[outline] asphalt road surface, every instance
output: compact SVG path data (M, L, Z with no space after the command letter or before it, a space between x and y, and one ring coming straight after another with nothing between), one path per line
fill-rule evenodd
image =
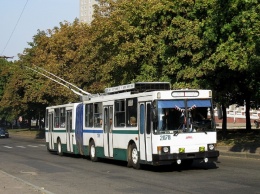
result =
M27 184L28 187L40 188L41 193L70 194L84 193L95 194L111 193L115 194L124 193L145 193L149 194L168 193L237 193L260 193L260 160L225 157L220 157L216 164L203 164L195 163L189 168L183 168L179 166L166 166L158 167L146 166L141 170L136 170L131 168L127 168L125 162L106 160L94 163L86 158L67 155L62 157L47 151L44 141L40 140L18 139L13 137L8 139L0 139L0 170L9 175L16 178L16 181L21 181Z

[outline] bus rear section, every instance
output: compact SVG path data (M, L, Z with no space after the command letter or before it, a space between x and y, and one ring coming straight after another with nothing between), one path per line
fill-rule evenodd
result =
M45 125L45 129L46 145L48 150L57 152L59 155L63 155L63 153L67 153L78 154L81 152L77 146L76 136L75 132L76 124L76 112L77 108L80 103L69 103L71 104L67 104L49 107L46 108Z

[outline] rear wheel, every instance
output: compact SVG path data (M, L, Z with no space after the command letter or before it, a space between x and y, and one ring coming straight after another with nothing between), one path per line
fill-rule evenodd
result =
M98 159L96 155L96 150L94 141L92 140L90 143L90 147L89 145L90 149L90 157L91 161L96 162L98 161Z
M131 151L130 158L131 156L130 160L131 164L133 167L133 168L138 169L140 169L140 161L138 152L137 148L135 144L132 144L131 147Z
M57 143L58 145L57 150L57 154L61 156L63 155L61 142L59 138Z

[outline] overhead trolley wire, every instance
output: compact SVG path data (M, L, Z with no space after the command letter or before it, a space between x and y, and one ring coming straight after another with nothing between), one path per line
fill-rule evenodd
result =
M29 0L27 0L25 4L19 17L17 21L11 34L2 52L1 53L2 56L9 43L14 33L14 31L15 31L18 24L25 9Z

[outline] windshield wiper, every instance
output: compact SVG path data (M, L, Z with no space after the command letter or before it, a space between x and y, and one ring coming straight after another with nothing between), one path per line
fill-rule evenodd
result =
M175 130L174 132L174 136L178 136L179 132L179 130Z

